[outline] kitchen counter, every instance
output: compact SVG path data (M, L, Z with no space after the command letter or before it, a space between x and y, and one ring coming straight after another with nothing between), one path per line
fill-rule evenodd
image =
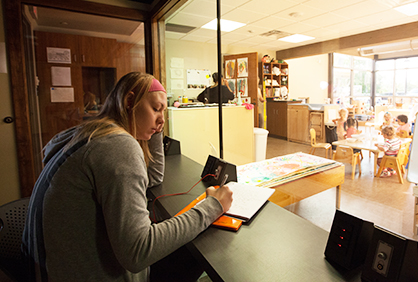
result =
M174 139L180 141L181 153L204 166L209 154L218 157L220 148L219 141L219 123L218 118L219 116L218 107L198 107L182 108L168 107L168 112L169 136ZM253 109L249 110L242 106L222 106L223 132L223 146L224 160L236 165L240 165L256 161L255 160L254 134L253 130L254 126L254 118Z

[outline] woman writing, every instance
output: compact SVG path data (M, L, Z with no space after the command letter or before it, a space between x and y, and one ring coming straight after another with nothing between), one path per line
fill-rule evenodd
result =
M207 188L207 200L183 215L155 224L151 224L147 207L146 189L163 182L164 158L161 132L164 124L163 116L167 101L166 92L163 87L153 76L134 72L123 76L109 95L98 116L78 126L57 134L45 147L45 167L35 185L31 198L23 238L23 250L37 273L37 281L149 281L150 273L153 264L176 250L194 238L230 207L232 200L232 193L227 186L217 190L212 187Z

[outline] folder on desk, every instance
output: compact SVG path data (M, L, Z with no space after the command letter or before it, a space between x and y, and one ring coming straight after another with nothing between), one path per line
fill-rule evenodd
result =
M243 221L249 221L265 203L275 190L270 188L259 187L246 184L240 184L236 182L230 182L226 185L233 191L233 201L230 209L224 215L219 218L212 224L213 226L235 231L239 229ZM198 204L206 198L206 193L203 193L183 209L176 216L181 214L189 210Z
M234 231L238 231L242 224L242 220L237 219L224 215L220 217L211 224L212 226L228 230ZM198 204L206 198L206 193L203 193L188 205L175 215L176 216L180 215L186 212Z

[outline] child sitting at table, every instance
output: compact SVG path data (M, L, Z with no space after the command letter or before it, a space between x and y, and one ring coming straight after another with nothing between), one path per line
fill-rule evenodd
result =
M354 118L350 117L347 119L346 126L347 124L346 138L351 138L352 136L352 134L359 134L363 131L359 130L358 129L358 122Z
M408 124L408 117L405 115L400 115L397 117L397 121L399 125L399 126L397 129L396 135L399 137L405 138L409 137L409 136L411 132L411 126L409 122ZM400 132L403 131L405 132Z
M346 122L347 128L347 130L345 136L347 138L352 138L352 135L355 134L359 134L363 131L359 130L358 129L358 121L351 117L349 117ZM353 149L354 154L355 153L359 152L361 153L361 150L359 149ZM363 158L362 155L363 154L361 154L361 158Z
M393 126L387 126L382 129L382 134L385 139L385 141L383 145L375 144L375 145L379 150L384 151L385 155L390 156L396 156L400 148L401 143L400 139L396 137L395 130ZM395 172L391 167L390 169L384 168L380 177L388 177L397 173ZM383 158L378 158L377 163L380 166L382 159Z
M346 122L348 115L348 111L346 108L342 108L339 110L339 114L340 118L336 119L333 120L333 121L337 126L337 132L338 140L343 140L345 139L344 136L346 134L344 126L345 121Z
M381 125L380 129L383 129L383 127L391 125L393 125L394 121L392 114L389 112L385 112L384 116L384 120L382 125Z

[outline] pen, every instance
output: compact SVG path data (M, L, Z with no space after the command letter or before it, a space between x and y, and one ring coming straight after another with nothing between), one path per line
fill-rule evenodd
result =
M222 188L225 184L227 180L229 175L227 174L226 173L219 187L220 188Z

